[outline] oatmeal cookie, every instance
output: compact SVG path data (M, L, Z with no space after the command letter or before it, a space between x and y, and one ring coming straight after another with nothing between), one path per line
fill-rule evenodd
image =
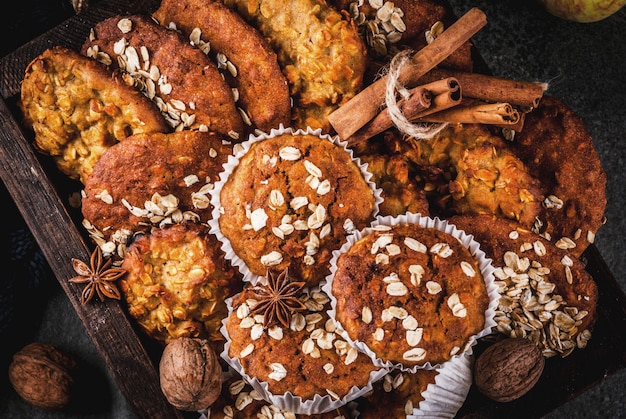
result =
M589 244L594 242L596 232L604 224L604 212L607 200L606 195L607 178L590 136L581 118L559 99L549 96L544 96L537 109L527 115L523 130L517 135L511 145L513 151L540 180L545 198L533 230L547 237L558 246L570 249L573 254L580 257Z
M224 340L220 332L221 320L228 314L225 299L240 291L243 284L240 273L225 260L215 237L209 234L206 227L191 223L186 223L163 228L155 228L151 232L138 236L130 246L121 266L127 273L119 282L123 297L127 304L129 313L150 337L160 342L167 343L176 338L183 337L206 338L216 343Z
M263 34L277 53L279 62L287 78L294 101L293 124L294 128L322 128L326 133L332 129L326 116L358 93L362 87L367 61L367 54L365 46L352 20L329 5L323 0L297 0L286 2L279 0L226 0L225 4L235 9L253 26Z
M31 127L35 133L34 146L40 151L51 156L62 173L83 183L102 154L111 146L133 134L157 132L168 132L170 129L155 104L135 89L126 85L120 77L101 64L70 49L58 46L46 50L28 64L21 87L20 105L26 126Z
M96 165L84 188L82 203L82 213L92 237L100 245L109 242L123 246L134 233L148 230L152 227L188 220L205 224L211 215L209 192L232 151L232 146L223 143L225 136L215 133L186 130L167 134L138 135L130 137L110 148Z
M595 321L598 292L596 284L580 260L568 250L559 248L539 235L513 221L486 215L472 216L452 216L449 221L475 238L496 269L495 275L501 296L496 314L497 331L511 337L526 338L536 343L546 357L557 355L568 356L576 347L583 348L591 336L591 330Z
M82 46L81 52L125 73L125 81L145 92L147 96L155 101L170 124L177 130L187 129L208 130L227 135L233 140L243 140L244 124L241 116L236 107L233 93L218 70L216 65L203 51L192 45L179 33L161 26L148 16L133 15L131 16L114 16L96 24L89 37Z
M226 73L231 76L232 84L239 96L238 104L246 114L252 126L266 132L281 125L289 126L291 121L291 102L288 83L279 66L276 54L267 41L255 28L245 22L241 16L218 1L214 0L164 0L152 15L165 27L173 26L200 46L209 45L209 54L217 60L219 66L226 66Z

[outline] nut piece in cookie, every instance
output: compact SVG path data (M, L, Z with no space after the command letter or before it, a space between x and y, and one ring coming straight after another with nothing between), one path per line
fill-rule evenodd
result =
M366 48L353 21L322 0L297 0L286 2L279 0L263 0L252 2L244 0L226 0L224 4L235 9L270 42L277 54L279 63L288 81L294 104L292 125L296 128L321 128L325 132L329 132L331 128L327 118L329 114L358 93L362 87L367 60Z
M218 65L227 76L226 80L235 88L238 95L237 105L245 116L243 122L249 122L252 127L268 132L282 124L287 127L291 122L291 102L288 83L279 66L276 54L267 41L257 30L243 20L239 14L225 6L220 1L210 0L163 0L153 16L161 25L179 30L195 44L206 48L210 56L217 60Z
M149 233L140 236L130 245L122 263L122 268L127 271L127 275L120 279L120 286L130 314L150 337L158 341L167 343L176 338L187 337L207 339L213 342L223 342L223 337L220 332L221 321L227 314L225 299L240 291L243 283L238 270L230 265L224 256L215 237L208 233L208 228L192 223L186 223L163 228L155 228Z
M191 129L214 131L228 136L233 140L243 139L244 125L240 114L236 107L233 93L218 70L216 64L202 51L187 40L179 33L161 26L148 16L134 15L130 16L114 16L96 24L82 47L82 54L124 71L125 81L143 91L147 96L155 101L171 126L176 130Z
M142 135L132 136L109 149L102 157L87 180L83 194L82 209L84 224L97 244L106 252L114 252L117 246L124 246L133 234L148 230L152 227L182 222L186 220L205 224L211 216L209 192L232 151L232 146L223 143L226 136L214 133L185 130L167 134Z
M499 332L510 337L525 338L535 342L547 358L555 355L568 356L575 348L584 348L591 337L591 330L595 321L598 296L597 286L581 261L567 249L561 249L541 236L513 221L485 215L471 216L452 216L449 221L475 238L495 268L496 284L499 288L500 298L495 318Z
M111 146L133 134L170 131L170 128L156 106L140 92L124 83L121 78L103 65L72 50L57 46L45 51L28 64L21 87L21 98L20 105L26 125L35 131L34 145L38 150L51 156L61 172L84 183L101 155Z

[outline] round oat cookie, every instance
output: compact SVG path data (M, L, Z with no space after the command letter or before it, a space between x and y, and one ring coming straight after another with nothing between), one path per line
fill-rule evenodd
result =
M575 256L580 257L589 244L594 242L596 232L604 224L604 213L607 201L606 194L607 177L593 144L593 140L580 117L561 100L550 96L544 96L537 109L526 116L523 130L517 135L511 145L514 152L541 181L545 197L541 211L535 224L533 230L547 237L559 247L569 249Z
M267 41L255 28L245 22L241 16L218 1L190 0L163 0L153 16L162 25L168 27L172 25L201 48L206 44L209 49L209 55L217 60L219 68L228 76L226 80L234 87L239 97L237 105L241 107L247 116L252 127L267 132L282 125L289 126L291 121L291 102L288 83L278 63L276 54Z
M591 335L591 330L595 321L598 290L592 276L586 271L583 263L572 253L566 249L561 249L534 232L514 221L485 215L452 216L448 221L469 234L473 235L496 269L495 275L501 296L496 314L497 330L511 337L523 337L534 341L547 357L555 355L566 356L577 347L584 348Z
M46 50L28 64L21 87L20 105L26 126L32 127L35 134L34 146L40 151L51 156L61 172L73 179L80 180L83 184L101 155L111 146L133 134L156 132L169 132L170 128L154 103L135 89L126 85L119 76L97 61L87 58L70 49L56 46Z
M125 80L141 90L150 98L154 100L172 127L177 130L186 129L208 130L228 135L233 141L244 140L244 124L240 114L236 107L232 91L219 72L215 63L201 50L193 45L179 33L161 26L150 17L141 15L115 16L97 23L80 51L84 54L125 72Z
M135 232L148 231L151 227L189 220L205 224L211 216L210 198L208 194L232 151L232 146L225 143L225 136L214 133L185 130L167 134L141 135L132 136L110 148L102 157L87 180L83 193L82 212L92 236L100 246L108 241L123 245Z
M119 282L123 297L127 304L129 313L150 337L160 342L165 343L180 337L206 338L214 342L223 342L223 337L219 331L222 319L228 314L225 299L240 291L243 283L239 271L226 260L214 236L209 233L206 227L191 222L162 228L155 228L150 233L139 235L129 247L121 266L127 273Z
M366 48L353 21L323 0L294 0L287 2L280 0L263 0L252 2L245 0L224 0L225 4L239 12L247 22L257 29L266 38L277 53L278 61L287 79L294 102L291 127L304 129L309 126L315 129L320 128L325 132L331 131L328 115L357 94L363 86L363 79L368 61Z

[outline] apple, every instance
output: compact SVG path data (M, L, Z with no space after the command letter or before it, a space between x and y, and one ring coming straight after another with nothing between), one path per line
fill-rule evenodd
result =
M560 18L576 22L586 23L599 21L610 16L620 10L626 4L626 0L538 0L539 3L550 13Z

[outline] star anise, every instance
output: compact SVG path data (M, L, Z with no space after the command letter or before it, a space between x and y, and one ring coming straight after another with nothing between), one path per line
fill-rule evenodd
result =
M287 329L290 324L291 318L294 312L306 310L306 306L299 300L297 296L304 286L306 282L292 282L292 278L288 274L288 270L286 269L277 275L269 270L267 272L267 285L257 285L250 288L250 292L258 299L258 302L251 311L251 314L257 314L262 313L264 317L263 328L268 328L278 322Z
M73 267L78 276L69 279L69 282L80 284L86 284L81 295L81 303L86 304L97 294L101 301L104 301L106 297L119 300L121 296L120 292L114 282L123 275L126 271L120 268L110 268L113 259L108 259L103 264L103 256L100 247L96 245L96 249L93 252L90 259L90 266L78 259L72 258Z

